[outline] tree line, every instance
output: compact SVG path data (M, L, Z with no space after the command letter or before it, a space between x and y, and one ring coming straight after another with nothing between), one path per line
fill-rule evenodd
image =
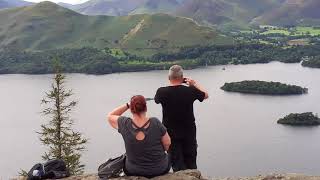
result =
M314 57L310 57L309 59L305 60L302 62L302 66L314 68L320 68L320 56L316 56Z
M54 73L51 64L52 57L60 59L63 68L61 72L74 73L101 74L106 74L120 72L140 71L166 69L177 62L187 69L208 65L244 64L264 63L268 63L272 61L278 61L286 63L296 63L301 61L303 57L313 57L319 55L320 49L320 44L316 44L286 48L272 45L258 44L237 44L235 45L219 45L203 46L183 47L177 52L164 52L155 54L150 57L132 55L126 51L122 56L114 56L111 52L104 49L99 49L87 47L78 49L61 49L36 52L9 50L2 50L0 53L0 74L20 73L27 74L37 74Z

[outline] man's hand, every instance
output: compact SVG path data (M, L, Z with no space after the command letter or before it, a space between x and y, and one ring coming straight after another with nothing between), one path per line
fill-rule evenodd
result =
M196 82L196 81L190 78L185 78L185 82L186 80L187 85L191 86L195 86Z
M205 98L203 99L208 99L209 97L208 92L198 84L197 85L196 81L190 78L185 78L185 80L187 84L187 85L192 86L196 88L205 93Z

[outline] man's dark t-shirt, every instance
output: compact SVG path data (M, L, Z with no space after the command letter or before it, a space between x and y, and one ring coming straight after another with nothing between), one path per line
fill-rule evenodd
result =
M157 104L161 103L163 111L163 123L167 128L169 135L173 138L183 138L188 135L194 136L195 134L191 132L186 132L186 130L195 130L195 120L193 108L193 104L195 100L203 101L205 97L205 93L192 86L191 87L183 85L174 86L162 87L157 90L155 97L155 101Z

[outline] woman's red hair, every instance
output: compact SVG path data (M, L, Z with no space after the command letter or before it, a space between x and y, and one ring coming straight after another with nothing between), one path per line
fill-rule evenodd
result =
M143 113L147 111L146 98L145 100L144 96L138 95L137 96L133 96L131 99L130 104L130 108L131 112L135 114L139 114Z

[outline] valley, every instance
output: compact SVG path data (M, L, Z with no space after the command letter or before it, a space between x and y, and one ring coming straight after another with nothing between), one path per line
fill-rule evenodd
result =
M252 20L277 7L286 4L307 7L313 0L297 1L265 0L257 2L250 0L168 0L164 1L138 0L127 2L123 0L91 0L79 5L57 4L50 2L43 2L20 7L0 10L0 74L20 73L27 74L44 74L53 72L50 65L53 57L57 57L64 66L64 72L75 73L100 74L165 69L174 64L181 64L184 68L191 69L202 66L215 65L267 63L274 61L289 63L298 63L302 61L311 60L303 63L305 68L317 63L314 57L319 56L320 44L320 24L311 26L295 25L286 26L266 25L255 25ZM74 7L91 8L93 4L100 7L109 7L120 6L125 12L107 15L98 15L105 14L93 9L94 13L85 13L75 9Z

